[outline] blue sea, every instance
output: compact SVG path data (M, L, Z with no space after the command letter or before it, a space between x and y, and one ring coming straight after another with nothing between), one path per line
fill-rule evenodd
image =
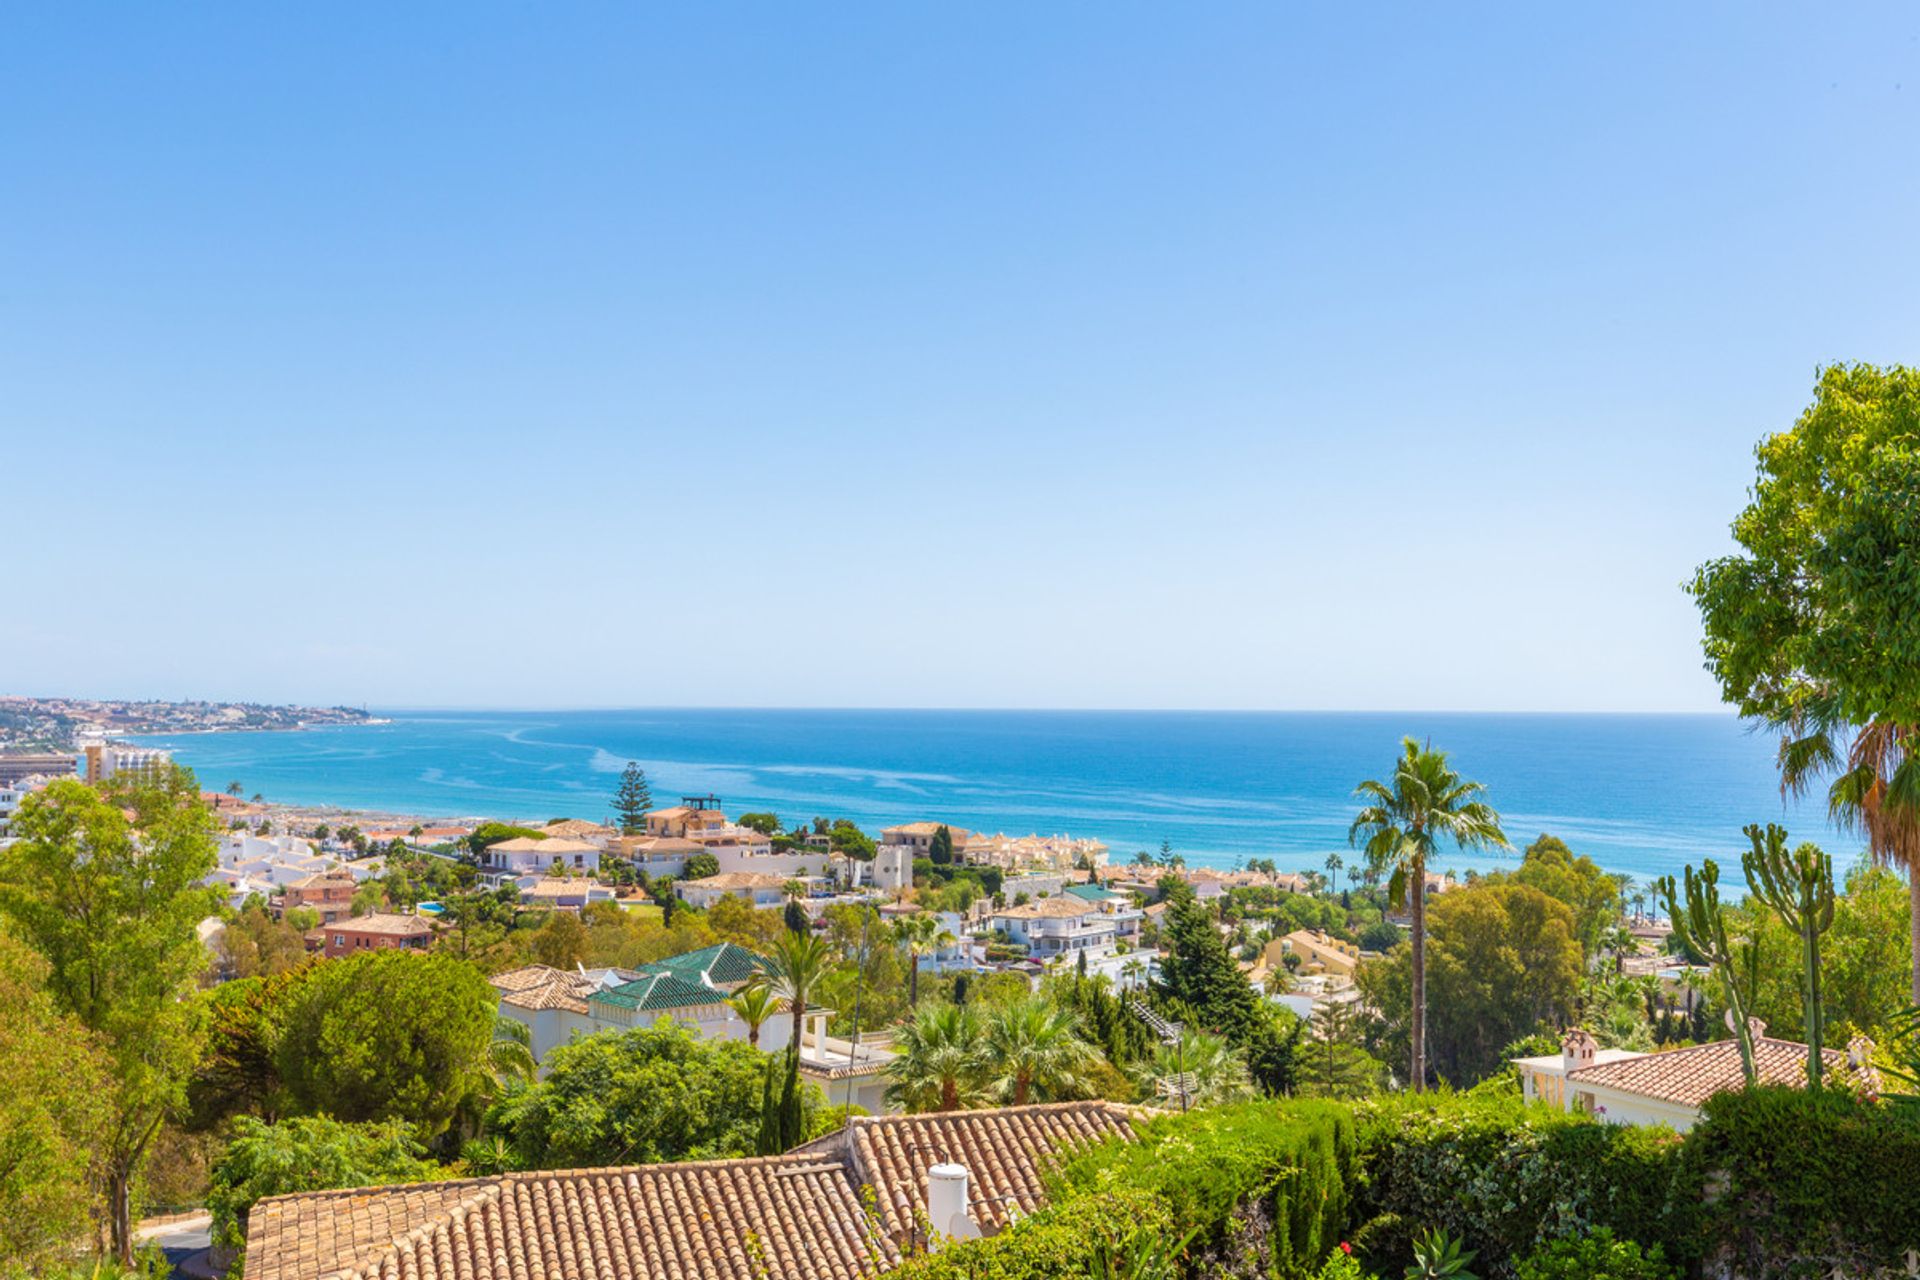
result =
M1270 856L1287 869L1318 868L1330 852L1344 854L1356 782L1389 774L1401 735L1414 734L1450 752L1459 771L1484 783L1516 846L1549 831L1609 869L1646 879L1708 856L1734 862L1748 821L1781 821L1851 863L1860 841L1828 830L1819 804L1784 805L1772 764L1773 744L1729 716L1403 713L1247 713L660 709L562 712L380 711L391 723L300 731L154 737L214 790L233 781L272 800L444 817L605 818L618 773L632 759L646 769L657 804L694 794L718 794L730 813L770 809L788 824L818 816L851 818L870 831L898 822L932 818L976 830L1099 837L1118 861L1166 842L1197 866ZM1495 867L1500 856L1444 856L1442 868Z

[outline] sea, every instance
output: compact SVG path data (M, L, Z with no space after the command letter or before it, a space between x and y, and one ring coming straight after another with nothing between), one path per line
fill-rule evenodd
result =
M977 831L1098 837L1119 861L1166 846L1194 865L1227 866L1270 857L1284 869L1323 869L1329 854L1355 860L1346 838L1360 780L1387 777L1405 734L1446 750L1462 775L1483 782L1514 847L1551 832L1607 869L1645 881L1714 856L1734 880L1744 824L1777 820L1851 864L1861 841L1830 829L1817 799L1791 804L1780 795L1771 742L1728 715L705 709L474 711L382 709L375 724L275 732L162 735L141 740L170 748L212 790L234 782L273 801L435 817L606 818L617 777L629 760L641 764L658 805L693 795L718 795L729 813L773 811L788 825L817 817L849 818L870 831L899 822L934 819ZM1518 854L1445 853L1438 868L1460 871L1512 865Z

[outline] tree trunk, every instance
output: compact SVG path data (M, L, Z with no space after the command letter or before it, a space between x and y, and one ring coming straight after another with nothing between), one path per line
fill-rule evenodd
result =
M958 1096L957 1081L952 1078L948 1078L942 1081L940 1111L952 1111L958 1108Z
M1425 1004L1425 956L1426 948L1425 925L1425 868L1423 859L1414 859L1410 877L1412 971L1411 975L1410 1088L1416 1092L1424 1090L1426 1081L1425 1058L1426 1009Z
M130 1213L131 1169L117 1168L108 1174L110 1243L115 1256L121 1266L130 1268L134 1263L132 1228Z
M920 956L916 950L912 955L912 964L910 986L910 1006L917 1006L918 992L918 980L920 969Z
M1920 865L1908 867L1910 907L1910 938L1913 967L1910 990L1911 1003L1920 1007Z

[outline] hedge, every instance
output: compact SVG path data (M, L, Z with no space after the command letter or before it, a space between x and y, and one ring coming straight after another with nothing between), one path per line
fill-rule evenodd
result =
M1907 1250L1920 1248L1920 1117L1831 1089L1818 1093L1774 1087L1717 1095L1705 1104L1702 1121L1688 1134L1684 1156L1690 1176L1707 1190L1701 1212L1713 1262L1746 1277L1831 1276L1837 1267L1848 1275L1907 1274Z

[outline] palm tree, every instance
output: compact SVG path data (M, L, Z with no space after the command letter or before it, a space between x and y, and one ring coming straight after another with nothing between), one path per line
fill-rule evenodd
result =
M937 917L925 911L899 920L894 927L896 939L901 946L909 952L911 963L910 990L910 1005L917 1005L918 991L918 978L921 958L955 941L951 932L943 927Z
M1387 897L1396 908L1406 902L1411 885L1412 1000L1410 1038L1410 1087L1416 1091L1425 1087L1425 908L1427 865L1443 835L1461 849L1510 847L1499 824L1499 814L1478 797L1485 791L1482 784L1465 780L1449 766L1446 753L1423 747L1414 737L1406 737L1390 782L1362 781L1354 794L1365 803L1349 828L1349 843L1364 849L1370 868L1391 870Z
M1244 1060L1222 1037L1200 1032L1185 1032L1176 1044L1158 1043L1151 1054L1136 1063L1130 1073L1138 1085L1150 1096L1178 1100L1185 1106L1207 1106L1252 1096L1253 1091Z
M1146 971L1146 965L1136 956L1125 961L1121 967L1120 971L1125 987L1133 987L1138 986Z
M1344 859L1337 853L1330 853L1327 858L1324 865L1331 878L1333 892L1338 893L1338 875L1344 867Z
M492 1036L487 1048L485 1066L495 1097L515 1084L530 1082L536 1074L537 1064L532 1047L531 1032L528 1026L502 1013L496 1013Z
M973 1006L934 1004L917 1009L896 1034L893 1045L894 1059L884 1068L890 1081L886 1099L911 1111L952 1111L983 1101L987 1095L986 1042L982 1020Z
M747 1023L749 1046L758 1049L762 1027L779 1009L779 998L765 983L749 982L726 1000L728 1007Z
M833 959L830 946L825 940L812 934L786 932L773 946L762 971L748 986L766 988L775 1000L786 1004L791 1014L791 1051L797 1054L801 1044L805 1016L815 991L830 971Z
M1830 816L1837 825L1865 834L1870 854L1878 863L1895 867L1907 874L1910 895L1911 1003L1920 1006L1920 727L1876 720L1857 727L1849 725L1821 699L1820 710L1771 724L1784 735L1778 757L1783 793L1802 797L1819 777L1834 775L1827 797Z
M986 1052L993 1090L1013 1105L1023 1105L1034 1100L1053 1101L1080 1093L1086 1085L1085 1071L1096 1061L1097 1053L1080 1035L1076 1015L1043 998L1032 995L991 1009L986 1024Z

